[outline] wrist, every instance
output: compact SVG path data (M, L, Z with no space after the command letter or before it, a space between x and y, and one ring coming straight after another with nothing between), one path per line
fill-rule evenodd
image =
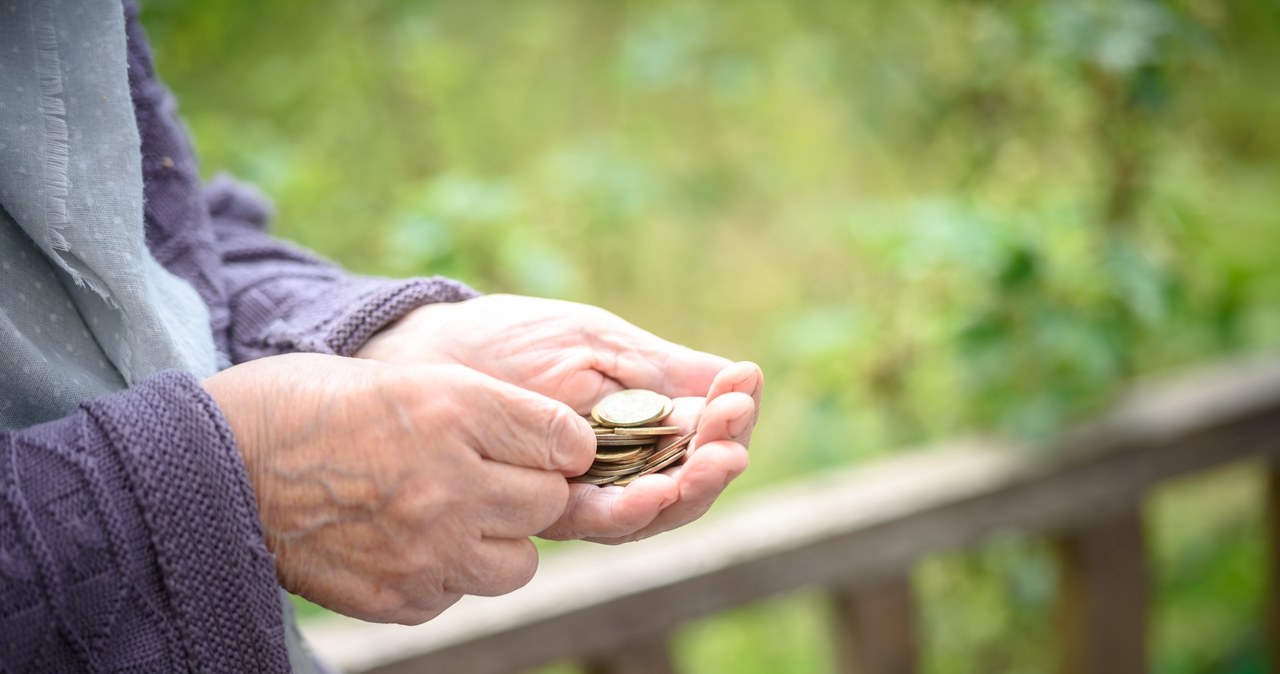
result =
M427 304L416 307L371 335L352 355L356 357L390 363L403 362L411 358L418 363L437 351L433 346L439 331L455 304L445 302Z

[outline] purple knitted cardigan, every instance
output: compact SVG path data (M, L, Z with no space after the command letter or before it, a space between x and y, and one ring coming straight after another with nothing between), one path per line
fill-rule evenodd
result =
M219 409L193 376L173 370L152 376L131 389L89 401L68 417L26 429L0 432L0 671L137 672L288 672L289 666L273 558L265 546L255 498L228 426ZM209 308L215 343L234 363L296 350L349 356L376 331L418 305L471 298L475 293L460 283L441 278L395 281L351 276L312 255L271 238L264 231L271 210L253 190L222 178L201 190L194 154L177 118L173 99L155 75L133 0L125 0L131 87L141 139L147 245L158 262L193 285Z

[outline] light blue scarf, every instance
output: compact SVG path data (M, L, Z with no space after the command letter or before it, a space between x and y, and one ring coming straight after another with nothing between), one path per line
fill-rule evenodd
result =
M165 270L145 248L140 143L128 81L127 42L120 0L0 0L0 428L20 428L64 416L86 398L121 390L162 369L180 369L201 377L215 373L218 363L207 308L193 287ZM290 660L296 672L314 672L293 620L292 607L282 592Z
M193 288L161 267L145 248L140 143L129 89L124 18L119 0L0 0L0 374L0 427L21 427L63 416L85 398L122 389L161 369L178 368L203 377L216 372L218 362L205 305Z

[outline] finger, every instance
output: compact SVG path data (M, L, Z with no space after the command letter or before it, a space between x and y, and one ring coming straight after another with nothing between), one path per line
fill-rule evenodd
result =
M753 408L750 421L746 425L745 431L738 434L734 439L749 448L751 433L757 421L762 400L764 380L762 371L756 364L749 362L738 362L726 368L718 374L707 395L708 402L728 393L735 392L748 394L753 399Z
M762 371L755 363L745 361L734 363L718 373L707 394L707 399L711 400L730 392L744 393L750 396L757 408L761 405L764 385L764 379Z
M677 397L673 399L673 412L658 422L662 425L676 426L681 429L678 436L698 428L698 440L703 442L724 437L747 445L758 415L762 384L758 367L751 363L738 363L731 366L713 384L708 397L696 396ZM751 396L748 402L750 418L746 420L739 418L744 412L742 395L717 403L711 417L713 425L706 428L699 428L700 419L705 415L708 403L729 393L736 393Z
M756 408L753 398L744 393L733 391L723 394L709 401L699 420L694 445L689 453L695 453L702 446L715 441L731 441L746 447L755 417Z
M676 502L664 509L647 524L633 531L611 536L586 537L588 541L607 544L618 544L643 539L687 524L702 516L707 511L729 483L746 469L749 459L746 449L737 443L718 441L703 446L672 474L657 474L639 478L625 489L630 490L653 478L663 478L675 480L680 495Z
M596 335L593 341L596 357L595 369L626 387L650 389L672 397L694 395L705 396L717 374L732 363L728 359L672 343L610 314L612 328Z
M571 484L568 506L560 519L539 535L550 540L570 540L594 537L612 537L624 535L645 527L665 508L678 500L679 487L674 480L664 475L643 477L625 488L614 486L599 487L585 484Z
M501 462L484 460L478 477L476 496L480 531L485 536L499 538L522 538L535 535L550 526L559 519L566 509L569 497L569 487L564 476L557 472L515 466Z
M569 406L549 398L468 369L459 367L468 374L453 372L455 377L473 380L457 387L463 394L458 413L459 421L468 429L472 445L484 458L513 465L556 471L567 476L578 475L588 469L595 457L595 436L588 423Z
M470 552L469 560L457 565L454 575L445 581L445 589L449 592L482 596L496 596L508 593L525 585L531 580L537 568L538 558L536 547L529 538L483 538Z
M732 364L720 371L716 376L707 394L707 399L712 399L724 393L734 391L748 394L752 397L756 405L760 405L762 398L764 378L761 369L754 363L747 361L740 361Z

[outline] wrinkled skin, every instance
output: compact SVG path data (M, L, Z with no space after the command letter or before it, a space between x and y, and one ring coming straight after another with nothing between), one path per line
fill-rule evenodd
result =
M584 472L594 457L594 436L588 424L565 405L458 365L390 366L366 360L309 354L297 354L262 359L230 368L203 382L228 419L256 494L269 548L275 556L278 577L285 588L341 613L367 620L413 624L429 620L465 594L494 595L517 589L532 577L538 561L531 537L560 519L570 498L565 476Z
M255 490L268 543L282 586L332 610L367 620L413 624L429 620L465 594L494 595L512 591L532 578L538 558L529 536L617 543L643 538L696 520L747 465L747 446L757 418L763 382L759 368L671 344L599 308L566 302L500 295L421 307L374 336L354 358L305 354L271 357L232 367L203 382L228 419ZM638 386L671 395L677 405L666 422L699 433L683 464L620 487L568 484L565 477L582 474L594 460L595 436L582 415L609 392Z
M705 513L721 491L748 466L747 449L758 415L764 376L754 363L735 363L662 340L599 308L569 302L493 294L454 304L437 304L421 307L373 337L356 355L393 364L458 364L554 399L584 414L604 395L625 388L648 388L675 398L677 407L668 421L699 433L685 464L659 474L641 477L625 488L571 484L568 508L541 536L554 539L580 538L608 544L635 540L686 524Z

